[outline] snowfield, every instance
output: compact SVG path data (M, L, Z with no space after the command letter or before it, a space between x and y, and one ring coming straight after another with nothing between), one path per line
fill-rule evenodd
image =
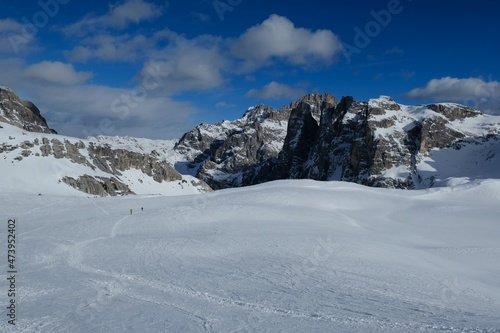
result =
M411 191L379 189L341 182L279 181L252 187L185 196L139 196L104 198L46 195L38 196L1 192L0 207L5 220L17 218L17 332L355 332L500 332L500 180L483 180L453 187ZM0 274L2 309L0 332L14 331L4 314L7 301L5 254ZM0 232L2 253L7 253L5 221Z

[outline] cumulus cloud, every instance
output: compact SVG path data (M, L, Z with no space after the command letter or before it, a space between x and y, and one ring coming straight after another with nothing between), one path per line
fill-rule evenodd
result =
M170 44L155 55L154 59L146 63L139 76L140 81L150 77L156 77L161 84L161 91L171 94L181 91L203 90L220 87L225 81L222 73L228 66L228 59L222 55L219 45L221 39L211 36L201 36L191 40L187 39L182 36L174 34L170 36Z
M64 28L63 30L66 34L73 35L83 35L90 32L105 28L122 29L131 24L137 24L141 22L153 19L162 15L163 7L141 0L125 0L125 1L112 5L108 13L102 16L90 15L87 16L83 19Z
M246 97L249 97L263 99L295 99L305 95L306 91L302 89L295 88L285 84L283 84L273 81L268 84L260 89L252 89L247 92Z
M93 76L91 72L76 72L73 65L60 62L43 61L39 63L31 65L24 70L24 74L31 78L38 79L48 82L63 85L73 85L81 83Z
M149 39L142 35L131 36L127 35L118 35L103 34L86 38L82 40L80 45L70 50L65 52L65 56L71 61L76 62L86 62L93 59L110 62L131 62L135 61L141 57L147 55L148 50L154 49L154 41Z
M269 19L249 29L237 39L225 39L221 37L201 35L190 40L168 29L157 31L149 35L142 35L116 34L108 31L93 34L81 39L78 46L65 52L66 57L73 62L84 62L92 60L119 62L131 62L148 58L155 61L159 57L167 58L162 52L166 51L163 45L168 43L167 52L171 56L175 47L186 48L186 41L194 41L193 45L206 40L212 41L216 44L218 52L218 59L225 58L224 62L238 64L231 69L234 74L250 73L261 67L273 64L278 61L283 61L295 66L301 66L306 68L313 67L319 64L330 64L341 49L341 44L336 36L330 30L323 30L313 31L301 28L296 28L289 19L273 14ZM202 48L214 50L209 44L203 42ZM177 53L185 52L181 49ZM218 62L214 65L218 67Z
M237 39L234 42L231 48L232 54L238 58L246 60L254 66L257 67L267 64L274 58L282 58L292 64L299 65L310 65L311 62L318 62L328 64L332 62L335 55L341 51L341 44L337 36L332 32L328 30L322 30L312 31L307 29L295 27L293 23L287 18L273 14L262 23L250 28Z
M476 107L487 112L500 113L500 82L496 81L485 81L479 78L461 78L444 77L439 79L433 79L428 82L425 87L413 89L405 94L406 97L419 100L432 100L440 102L448 101L451 102L465 102L473 104Z

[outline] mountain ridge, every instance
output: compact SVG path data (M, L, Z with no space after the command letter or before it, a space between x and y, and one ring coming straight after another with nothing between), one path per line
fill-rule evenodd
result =
M348 96L339 100L330 93L311 93L278 109L261 104L248 108L239 119L231 121L226 120L213 124L201 124L186 132L177 142L123 137L91 137L84 140L59 136L46 138L41 134L56 135L33 103L22 101L9 89L2 88L2 122L18 127L17 136L27 134L20 129L40 134L30 140L12 140L4 129L4 142L0 148L0 153L9 155L8 161L16 163L31 157L51 157L82 165L91 170L87 173L62 175L58 180L77 189L96 195L118 195L136 193L130 189L131 180L123 175L134 169L144 177L156 183L177 182L181 189L187 183L200 191L247 186L280 179L310 179L324 181L338 180L378 187L413 189L453 185L480 178L500 178L500 172L494 167L500 163L500 117L485 114L478 110L455 103L436 103L424 105L402 105L385 95L362 102ZM25 117L18 116L4 106L22 106L33 113ZM12 151L18 151L18 156L12 158Z
M455 103L439 103L409 106L397 103L389 95L366 101L357 101L350 97L344 97L339 101L331 94L313 94L308 95L278 110L261 105L248 109L240 119L209 125L203 124L186 133L175 146L175 151L185 158L184 164L189 166L185 171L203 180L215 189L246 186L279 179L343 180L370 186L411 189L432 187L441 184L445 185L448 171L442 161L434 161L432 156L439 157L444 154L437 151L477 146L475 152L479 164L491 169L491 164L499 163L497 154L489 155L488 151L499 151L500 117L488 115L478 110ZM248 114L259 114L260 118L248 123ZM433 170L429 163L440 163L440 170ZM500 173L490 172L487 176L499 179ZM467 178L468 171L464 169L458 178ZM455 153L457 159L464 159L461 153ZM273 146L273 151L264 149Z

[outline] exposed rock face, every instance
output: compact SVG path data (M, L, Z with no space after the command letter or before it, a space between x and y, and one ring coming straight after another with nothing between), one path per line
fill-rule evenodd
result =
M273 172L268 175L269 179L277 179L300 178L302 177L304 163L308 158L311 148L315 142L318 130L318 124L312 115L311 109L311 105L305 102L301 102L295 105L294 109L291 111L287 129L287 135L285 138L282 150L280 152L273 168ZM256 182L262 182L262 178L256 177ZM259 176L263 177L264 175Z
M31 132L51 133L56 134L56 131L49 128L45 119L40 113L40 111L32 102L21 100L12 90L5 88L0 88L0 121L5 122Z
M450 144L457 140L465 137L465 134L448 127L449 122L443 118L435 117L436 118L426 119L419 125L420 132L419 139L419 153L425 153L434 148L442 148L450 146Z
M62 181L76 189L88 194L100 196L104 197L109 195L112 196L125 195L134 194L127 185L124 184L114 177L107 178L105 177L95 177L88 175L84 175L75 180L74 178L66 176L62 178Z
M462 105L449 103L442 104L433 104L427 105L427 108L436 112L444 115L448 120L453 121L458 119L462 119L466 118L475 117L481 114L481 112Z
M171 166L167 163L159 160L151 156L122 149L112 149L108 146L95 146L91 142L89 149L89 154L94 165L102 171L111 174L121 175L120 171L124 171L132 169L140 170L158 182L182 180L182 176Z

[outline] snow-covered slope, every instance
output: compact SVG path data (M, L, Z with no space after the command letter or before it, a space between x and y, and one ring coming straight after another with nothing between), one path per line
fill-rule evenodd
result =
M84 140L47 133L36 133L25 131L15 126L5 123L0 123L0 193L21 193L33 195L48 194L85 196L92 193L98 195L135 193L141 194L182 195L198 193L207 190L197 179L189 175L183 176L179 174L171 167L149 151L140 151L128 144L121 143L120 138L93 141L90 139ZM67 184L72 183L82 191L79 191Z
M182 197L139 197L87 198L48 196L23 196L0 192L0 209L3 215L17 219L18 264L17 287L17 332L225 332L406 332L500 332L500 270L499 219L500 181L490 180L449 188L410 191L378 189L342 182L288 181ZM12 332L4 315L0 325L0 332ZM5 224L0 230L0 239L7 239ZM5 288L0 297L2 305L7 303ZM0 280L6 281L6 272L1 269Z

